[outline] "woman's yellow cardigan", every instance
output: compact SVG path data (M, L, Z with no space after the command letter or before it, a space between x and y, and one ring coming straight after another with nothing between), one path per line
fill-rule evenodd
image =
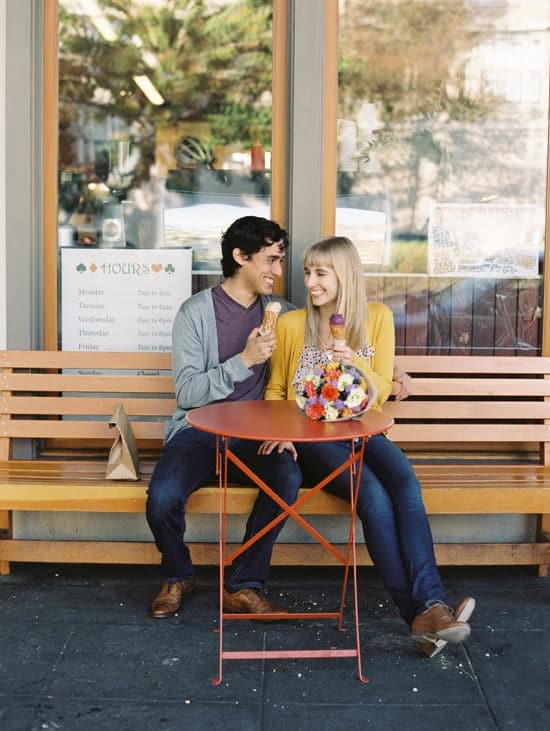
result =
M375 355L367 359L356 355L353 362L373 382L377 389L377 398L372 408L379 410L381 406L388 398L391 392L394 361L395 341L393 314L385 304L373 302L368 304L367 315L367 332L368 342L375 350ZM279 317L276 328L277 346L271 358L269 379L265 393L265 399L275 400L294 399L294 389L292 384L298 365L305 338L306 309L301 309L288 312Z

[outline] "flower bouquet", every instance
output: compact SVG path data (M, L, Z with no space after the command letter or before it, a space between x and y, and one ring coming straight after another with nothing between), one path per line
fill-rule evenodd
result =
M372 383L358 368L335 362L329 362L328 364L315 366L305 375L301 385L296 391L296 401L299 407L309 419L328 421L345 420L359 417L369 409L376 396L376 389Z

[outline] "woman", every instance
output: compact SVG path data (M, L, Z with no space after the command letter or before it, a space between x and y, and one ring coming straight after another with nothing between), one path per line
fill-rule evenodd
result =
M454 612L448 606L447 598L435 561L432 536L421 495L420 486L410 463L401 450L384 435L376 435L366 443L356 512L362 523L366 544L374 564L403 618L411 628L413 638L427 656L433 657L449 642L456 644L468 638L471 629L467 623L476 603L470 596L462 600ZM306 308L288 313L280 318L277 327L277 347L272 357L270 377L265 399L293 399L296 387L313 365L334 360L359 367L376 387L377 395L372 408L379 409L391 394L394 359L394 327L391 310L381 303L367 303L360 259L354 244L345 237L329 237L310 247L304 254L305 284L308 296ZM296 449L305 482L313 485L345 460L343 451L351 448L346 442L294 444L266 442L261 447L262 453ZM335 343L331 333L329 319L334 312L345 316L346 341ZM343 473L324 488L343 499L349 500L349 475Z

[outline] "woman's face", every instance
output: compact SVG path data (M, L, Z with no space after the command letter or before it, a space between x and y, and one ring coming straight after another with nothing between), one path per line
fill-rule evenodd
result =
M305 286L309 292L313 305L317 307L335 307L338 294L338 280L333 268L328 266L316 267L312 267L304 266L304 280Z

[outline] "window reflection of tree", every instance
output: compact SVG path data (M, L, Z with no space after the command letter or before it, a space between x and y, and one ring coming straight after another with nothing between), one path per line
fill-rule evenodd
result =
M124 199L129 188L149 183L155 160L158 129L174 129L174 144L185 125L197 125L208 144L250 151L256 143L269 150L271 140L272 2L265 0L239 0L225 3L197 2L193 0L168 0L164 3L146 2L123 3L113 0L102 2L100 10L112 29L111 40L106 40L93 23L94 19L75 12L72 0L61 0L59 8L59 165L66 174L60 189L60 208L95 215L106 198ZM102 147L97 142L122 139L140 150L133 169L121 170L117 157L107 143ZM136 86L135 76L147 76L165 101L160 106L153 105ZM89 183L103 184L90 193ZM75 190L79 185L81 189L75 206ZM173 167L179 169L174 156Z

